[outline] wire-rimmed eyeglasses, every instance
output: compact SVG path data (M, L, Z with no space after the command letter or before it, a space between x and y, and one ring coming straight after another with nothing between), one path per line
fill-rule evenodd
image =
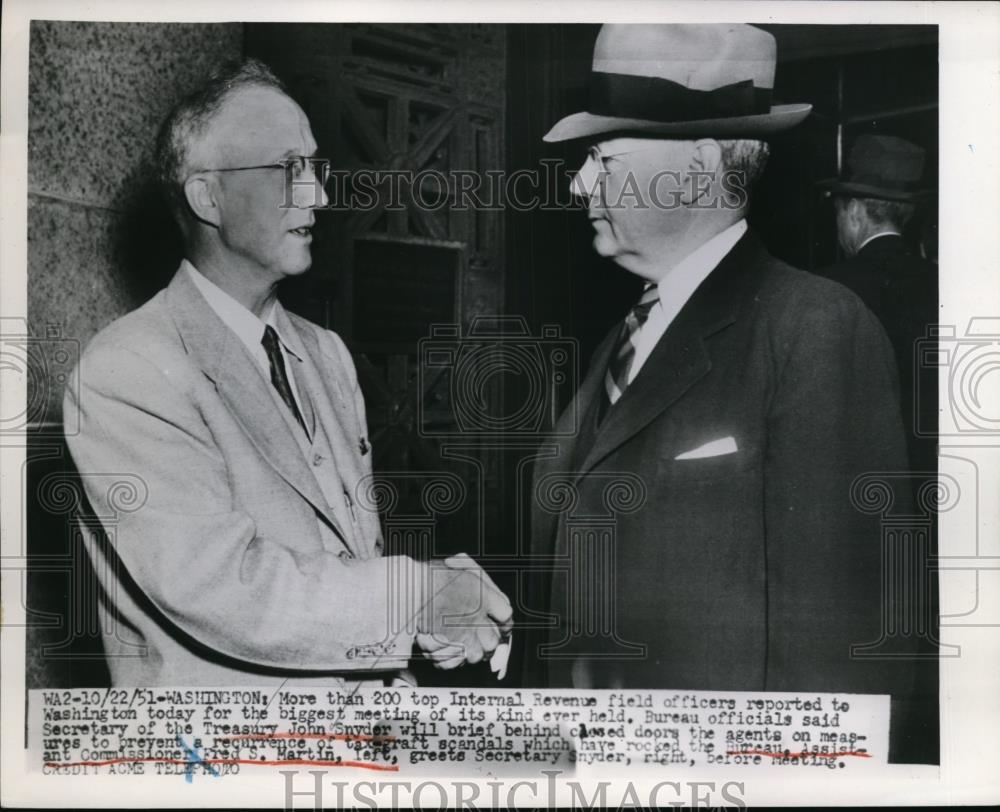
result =
M199 171L210 172L229 172L272 169L283 169L292 180L298 180L303 177L308 169L321 185L325 185L329 179L331 172L329 159L297 155L288 157L278 162L267 164L249 166L214 168L207 168Z
M600 166L606 168L606 160L654 149L658 148L659 144L651 144L647 146L643 146L628 150L621 150L614 152L607 153L603 152L599 146L595 144L589 147L587 153L589 158Z

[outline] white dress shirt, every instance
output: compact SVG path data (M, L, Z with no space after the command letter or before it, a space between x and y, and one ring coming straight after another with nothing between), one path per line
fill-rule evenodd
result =
M651 309L648 318L638 332L635 355L629 371L628 384L632 382L669 326L699 286L703 282L735 245L747 230L746 219L741 219L696 249L670 270L658 284L658 300Z
M229 329L233 331L245 346L261 370L268 385L272 387L269 358L262 344L265 326L271 326L278 336L280 349L291 391L300 414L305 414L290 362L289 354L300 360L305 355L297 335L283 335L277 328L277 316L281 305L276 298L263 321L199 272L186 258L182 265L211 308Z

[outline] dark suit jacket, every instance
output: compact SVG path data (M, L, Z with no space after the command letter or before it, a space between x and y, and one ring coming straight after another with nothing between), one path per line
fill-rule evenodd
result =
M557 452L536 464L531 561L542 573L528 591L527 625L536 625L524 653L529 683L567 685L573 652L586 653L594 687L890 693L903 696L910 688L906 665L851 659L850 646L879 640L881 629L881 516L860 511L852 502L852 483L865 473L899 470L905 459L895 366L885 333L865 306L845 288L778 262L748 232L694 294L589 442L587 430L618 328L601 344L573 405L563 416L557 432L574 434L556 442ZM680 460L684 453L725 437L735 441L736 453ZM584 428L572 433L573 414Z
M900 374L902 407L912 465L915 470L936 471L936 440L932 437L920 437L913 429L916 409L920 409L921 421L925 426L937 412L937 390L933 385L915 389L915 342L927 336L928 327L938 323L937 268L914 252L899 235L886 235L875 239L864 246L855 257L820 271L820 275L841 283L857 294L881 322L892 344Z

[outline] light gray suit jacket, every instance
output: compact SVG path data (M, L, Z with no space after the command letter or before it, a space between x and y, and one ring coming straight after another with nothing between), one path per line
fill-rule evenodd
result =
M178 272L168 287L142 307L106 327L89 345L75 373L79 385L67 387L65 409L79 412L80 432L66 438L97 522L83 521L87 547L102 587L101 604L105 647L113 682L119 685L220 685L277 684L290 677L329 684L368 677L380 682L406 666L413 640L415 564L407 558L383 557L377 512L358 503L354 528L343 528L344 510L327 505L317 479L324 471L311 465L270 392L270 385L237 336L216 315L185 272ZM337 473L355 499L362 496L371 468L363 401L350 355L337 335L290 315L277 329L296 331L308 356L294 373L328 439ZM124 497L116 476L135 490Z

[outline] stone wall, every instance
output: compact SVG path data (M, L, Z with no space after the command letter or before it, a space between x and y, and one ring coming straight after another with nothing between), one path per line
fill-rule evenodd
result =
M23 479L26 501L29 568L27 598L27 683L29 687L93 686L108 682L97 623L95 579L73 521L72 501L52 497L78 487L62 435L62 385L76 354L102 327L141 304L166 283L180 258L176 232L151 182L151 161L156 132L168 109L221 61L243 55L242 24L138 24L35 21L31 29L29 73L28 205L28 318L30 335L43 338L28 354L28 450ZM67 415L66 430L72 431L73 418Z
M34 21L31 30L29 74L28 204L28 314L32 334L43 335L50 325L83 346L99 329L144 301L163 285L178 258L174 230L150 182L150 166L156 132L168 109L221 61L242 55L242 24L149 24ZM34 385L46 384L45 408L32 418L58 422L62 388L44 372L34 378Z

